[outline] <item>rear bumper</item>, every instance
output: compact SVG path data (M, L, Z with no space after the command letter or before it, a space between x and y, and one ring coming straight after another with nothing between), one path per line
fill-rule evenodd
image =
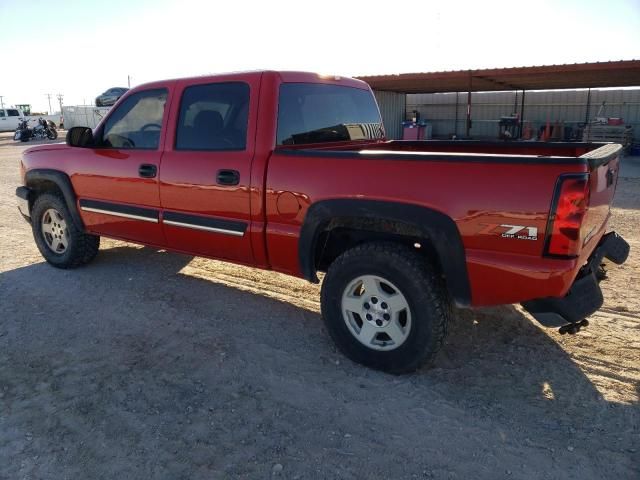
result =
M602 262L605 258L616 264L621 264L626 261L629 251L629 245L623 238L614 232L604 235L592 253L587 263L580 271L576 279L565 296L560 298L550 297L537 299L521 303L523 307L538 321L545 326L552 327L560 327L572 323L579 322L595 312L602 306L604 300L599 283L598 271Z
M16 197L18 209L21 214L26 221L30 223L31 219L30 218L29 201L31 190L26 187L22 186L16 188Z

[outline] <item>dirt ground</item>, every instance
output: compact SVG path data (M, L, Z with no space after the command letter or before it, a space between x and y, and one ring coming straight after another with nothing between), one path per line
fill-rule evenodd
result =
M605 307L591 319L591 325L575 337L538 327L519 307L508 306L477 311L457 311L446 345L432 367L408 376L389 376L351 363L336 351L320 322L317 286L280 275L103 239L100 256L91 265L70 272L45 265L34 244L29 226L19 217L14 200L20 153L25 147L0 134L0 479L133 479L302 478L571 479L640 479L640 178L620 178L612 224L632 245L631 258L604 283Z

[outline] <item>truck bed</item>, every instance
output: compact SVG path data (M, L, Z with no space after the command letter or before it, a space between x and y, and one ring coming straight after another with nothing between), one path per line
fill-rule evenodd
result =
M396 141L296 146L276 149L269 165L269 185L277 190L290 191L302 185L310 203L327 198L376 198L402 201L440 211L455 221L465 248L467 265L475 306L517 302L525 291L533 298L565 294L573 281L580 265L586 262L605 231L617 179L618 159L621 147L615 144L581 143L437 141ZM589 208L584 221L584 244L578 259L561 259L544 255L545 239L553 218L550 214L558 177L568 174L589 174L590 196ZM509 241L487 232L488 226L495 225L520 225L538 229L535 239ZM297 247L289 238L279 238L279 221L268 216L273 231L268 240L271 253L279 250L272 244L282 242L285 250ZM325 177L331 171L332 182L319 184L308 179ZM286 259L271 257L276 265L287 264ZM296 265L290 262L288 271L295 271ZM489 277L494 279L490 285L482 280ZM305 164L304 173L296 167Z
M510 155L521 155L541 157L578 157L597 149L606 144L600 143L550 142L504 142L465 140L459 141L439 140L417 141L401 141L389 141L384 143L384 150L415 152L429 152L475 154Z
M421 141L405 140L391 140L391 141L364 143L359 145L349 144L324 144L302 147L306 151L359 152L386 154L398 153L403 154L418 154L423 158L447 158L451 160L459 159L460 155L474 155L477 161L499 161L501 156L505 162L536 163L543 162L578 163L584 163L582 159L607 161L613 150L617 150L617 144L590 142L506 142L467 140L425 140ZM289 149L301 150L301 147L287 147ZM464 161L473 160L468 156ZM440 154L453 154L450 156L444 156Z

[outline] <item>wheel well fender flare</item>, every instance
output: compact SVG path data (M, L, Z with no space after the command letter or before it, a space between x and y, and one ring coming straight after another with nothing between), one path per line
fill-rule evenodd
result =
M50 169L34 169L26 172L25 177L25 186L29 188L32 192L38 190L38 185L44 182L55 184L62 194L75 224L80 230L84 230L84 224L77 208L77 198L70 179L68 175L61 171ZM35 200L35 197L31 196L30 201Z
M344 199L331 199L317 202L311 205L307 211L301 230L299 240L299 265L304 278L314 283L318 283L315 255L321 233L325 231L333 219L340 217L362 218L381 221L398 222L409 225L432 245L438 257L445 278L448 291L458 306L469 306L471 302L471 293L467 271L465 250L460 233L453 219L444 213L429 208L407 203L372 200Z

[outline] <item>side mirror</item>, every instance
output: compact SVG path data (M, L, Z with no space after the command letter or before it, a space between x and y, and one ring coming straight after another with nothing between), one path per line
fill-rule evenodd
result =
M93 132L91 128L78 126L79 127L73 127L69 129L66 135L66 143L68 146L75 147L85 148L94 146L95 142L94 141Z

